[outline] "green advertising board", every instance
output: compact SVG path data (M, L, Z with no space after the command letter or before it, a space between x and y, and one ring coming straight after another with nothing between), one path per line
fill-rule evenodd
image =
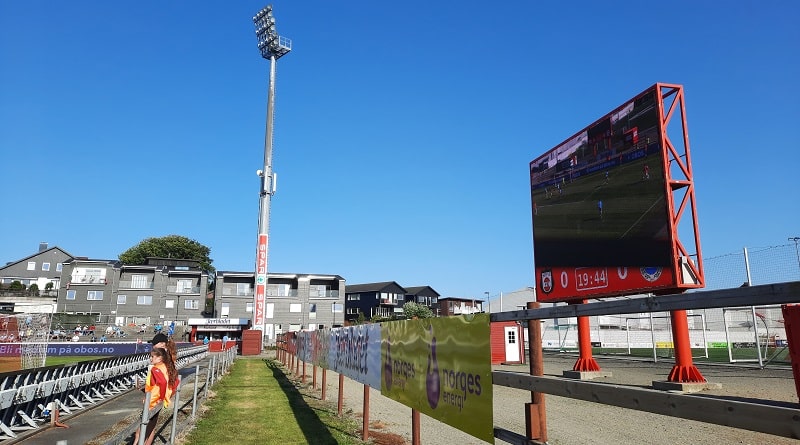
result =
M493 410L489 318L489 314L469 314L471 315L390 322L381 324L381 358L382 368L381 390L383 395L487 442L494 443L493 430Z

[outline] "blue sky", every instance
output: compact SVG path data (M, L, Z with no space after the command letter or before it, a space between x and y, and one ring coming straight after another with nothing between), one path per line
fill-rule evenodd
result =
M667 6L644 7L641 2L484 2L277 1L273 4L279 33L293 40L293 51L278 62L274 158L279 187L272 201L269 268L273 272L340 274L351 284L394 280L404 286L430 285L444 296L477 297L534 285L528 162L657 81L684 85L703 256L708 257L741 250L743 246L774 246L800 235L798 156L800 53L800 2L776 1L764 7L756 2L672 2ZM209 246L217 270L253 270L257 229L259 180L254 172L262 166L268 66L258 53L251 18L265 2L108 2L0 1L0 188L4 209L0 217L0 262L13 261L34 253L41 240L76 255L112 259L144 238L180 234Z

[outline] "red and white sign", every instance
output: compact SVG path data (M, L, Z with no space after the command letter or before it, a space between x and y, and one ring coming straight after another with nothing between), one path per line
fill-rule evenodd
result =
M577 300L624 295L640 292L681 292L676 283L675 276L670 268L654 267L576 267L570 268L555 267L551 268L536 268L537 286L537 301L544 302L551 302Z
M265 321L265 303L267 280L267 266L268 244L268 235L259 233L256 262L256 271L254 321L254 329L264 330Z

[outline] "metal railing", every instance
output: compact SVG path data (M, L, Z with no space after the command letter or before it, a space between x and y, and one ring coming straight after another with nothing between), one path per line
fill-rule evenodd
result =
M146 375L149 358L149 353L142 353L78 363L67 366L53 366L0 374L0 442L16 439L21 434L47 427L51 421L47 408L50 403L55 403L65 414L72 414L92 407L129 390L135 386L137 379L143 379ZM178 367L182 368L206 356L209 350L205 345L178 349Z

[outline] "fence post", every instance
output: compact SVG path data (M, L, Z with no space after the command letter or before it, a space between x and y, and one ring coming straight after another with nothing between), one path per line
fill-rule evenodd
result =
M327 388L326 379L326 373L327 369L323 367L322 368L322 391L321 398L323 401L326 400L326 386Z
M366 384L364 384L363 416L362 436L362 440L366 441L369 437L369 401L370 395L369 386Z
M179 384L175 391L173 403L174 403L173 412L173 417L172 421L170 437L169 441L170 445L172 445L175 443L175 439L177 424L179 410L180 392L183 385Z
M420 431L421 431L420 412L417 410L412 408L412 445L421 445L421 440Z
M146 438L147 433L146 431L150 418L149 406L151 398L150 392L145 392L145 397L141 419L141 422L139 428L138 445L144 445Z
M207 367L206 376L206 381L204 387L204 398L208 398L208 391L210 384L211 370L210 363Z
M539 392L531 392L531 398L532 402L526 404L526 428L527 438L547 443L546 412L544 394ZM530 374L536 376L543 376L543 361L541 345L541 323L539 319L528 320L529 351L530 363ZM527 302L527 309L536 309L540 307L540 303L536 302Z
M193 400L192 413L191 415L193 419L196 415L197 400L199 380L199 372L200 368L199 364L196 364L195 369L195 375L193 393Z
M338 395L337 414L340 418L342 415L343 404L344 394L344 376L339 372L338 381Z

